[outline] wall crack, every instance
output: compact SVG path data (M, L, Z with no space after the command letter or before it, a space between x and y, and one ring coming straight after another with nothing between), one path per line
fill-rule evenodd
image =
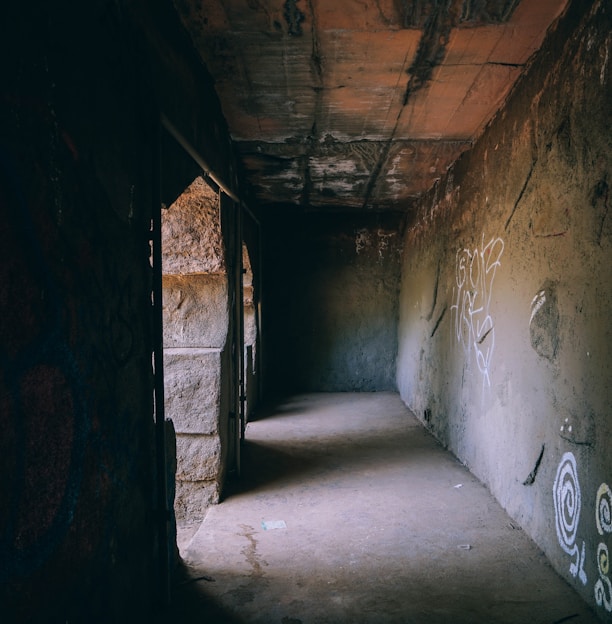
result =
M507 231L510 223L523 197L529 183L533 174L534 169L537 162L537 158L534 158L531 165L530 169L527 175L523 185L515 202L512 210L505 224L504 229Z
M523 485L528 486L532 485L535 481L537 474L543 458L545 449L545 445L543 443L539 454L533 469L524 482L523 480Z

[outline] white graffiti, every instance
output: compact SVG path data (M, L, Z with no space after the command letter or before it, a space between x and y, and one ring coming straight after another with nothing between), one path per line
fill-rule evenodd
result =
M554 484L554 497L556 517L556 527L560 545L570 556L576 548L575 543L580 514L581 494L579 484L575 456L570 452L565 452L558 468Z
M605 543L599 543L597 551L597 558L598 570L600 577L594 586L595 598L599 607L603 606L608 612L612 612L612 585L608 577L609 569L609 555L608 548Z
M581 549L579 549L576 539L580 516L581 496L575 457L571 452L565 452L558 467L553 489L557 537L561 546L572 558L569 571L574 577L578 576L583 584L587 585L587 577L584 569L586 545L583 539ZM610 579L610 557L607 543L599 542L597 549L597 568L599 577L594 585L594 594L597 605L612 613L612 583ZM597 490L595 508L596 527L599 535L612 534L612 490L606 483L602 483Z
M564 551L572 557L572 561L570 565L570 572L573 577L578 576L583 584L587 584L587 577L584 570L585 556L585 543L583 542L581 550L576 542L576 537L580 518L581 502L581 495L575 457L572 452L566 452L563 456L558 468L553 487L553 494L557 537L560 545Z
M597 554L597 561L599 576L594 588L596 601L599 607L604 607L608 612L612 612L612 584L608 576L609 572L609 553L607 545L602 542L598 545ZM596 524L598 532L602 537L605 533L612 533L612 493L609 486L605 483L602 483L597 491L596 502Z
M534 317L540 309L546 302L546 295L544 290L542 290L536 294L531 303L531 307L532 309L530 319L530 325Z
M611 511L612 505L612 493L609 486L605 483L602 483L598 490L596 498L596 524L599 534L603 536L606 533L612 533L612 515Z
M458 250L456 256L456 284L453 288L453 304L450 309L454 317L453 324L456 340L463 346L467 359L473 350L478 368L483 377L483 383L490 387L490 377L489 372L495 345L495 330L490 310L494 279L504 250L504 241L500 238L492 238L485 246L483 234L480 248Z

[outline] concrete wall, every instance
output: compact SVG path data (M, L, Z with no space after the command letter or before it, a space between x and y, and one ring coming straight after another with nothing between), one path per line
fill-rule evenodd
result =
M37 2L5 5L0 26L0 211L0 597L2 622L118 622L147 620L159 599L157 526L161 501L156 500L153 419L152 328L150 246L151 212L158 182L155 176L156 134L159 111L155 90L180 79L191 100L181 97L180 89L166 94L175 113L203 94L190 88L189 50L155 28L171 30L172 20L153 20L152 13L164 3L153 1L141 7L143 24L133 29L137 2ZM225 134L213 105L200 100L196 111L208 111L198 131L207 135L209 146ZM171 76L166 73L156 47L145 42L163 39L173 51ZM177 181L168 179L168 188L177 188ZM182 119L196 117L187 109ZM229 139L218 150L225 154ZM216 124L216 136L208 131Z
M610 70L612 12L608 2L573 3L506 107L481 138L419 206L418 216L405 235L402 274L397 381L403 399L425 423L485 484L544 550L554 566L606 621L612 621L612 601L608 555L612 542L610 518L612 459L609 450L612 431L612 321L608 310L612 304L612 219L609 188L612 178L612 92Z
M370 391L395 389L395 361L397 350L397 333L400 244L399 219L392 215L381 216L321 215L304 213L296 215L278 214L264 224L264 325L266 369L266 385L271 392L282 393L297 391Z

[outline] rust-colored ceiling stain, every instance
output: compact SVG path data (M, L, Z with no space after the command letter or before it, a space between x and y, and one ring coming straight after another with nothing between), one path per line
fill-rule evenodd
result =
M433 185L464 150L468 149L501 105L534 52L540 47L548 29L564 10L568 0L306 0L175 0L175 5L202 58L214 78L225 116L256 199L263 204L294 204L317 208L401 209Z

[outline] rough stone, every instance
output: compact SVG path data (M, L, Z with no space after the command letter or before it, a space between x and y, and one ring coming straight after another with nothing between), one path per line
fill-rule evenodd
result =
M211 505L219 503L219 487L216 481L205 481L197 482L177 480L176 487L176 495L174 507L177 522L187 522L194 523L202 521L205 517L207 508Z
M180 481L217 481L220 473L220 463L219 459L221 453L219 437L214 435L188 435L177 433L177 467L176 478Z
M165 409L167 417L172 419L177 433L202 434L212 434L218 432L221 395L222 351L215 349L164 349Z
M244 340L245 346L251 346L255 345L257 338L257 334L256 315L254 306L252 304L245 304L244 309Z
M163 275L163 298L164 344L165 348L186 347L221 348L225 345L229 321L228 304L227 278L225 274L203 274L199 275Z
M163 211L162 218L163 272L167 274L221 273L225 271L224 250L219 217L218 196L201 178L197 178L168 209Z

